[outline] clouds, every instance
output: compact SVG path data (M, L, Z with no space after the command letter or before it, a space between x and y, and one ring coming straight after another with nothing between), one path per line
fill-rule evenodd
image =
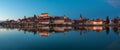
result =
M114 7L116 8L120 8L120 0L107 0L109 4L110 4Z

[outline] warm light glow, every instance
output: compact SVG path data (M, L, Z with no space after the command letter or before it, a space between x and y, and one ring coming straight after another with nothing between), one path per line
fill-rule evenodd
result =
M40 36L49 36L49 32L40 32Z
M41 14L40 17L49 17L51 15L47 14Z
M96 25L102 25L104 23L102 22L95 22L94 20L93 24Z
M93 30L103 30L103 27L99 27L101 26L97 27L93 27Z

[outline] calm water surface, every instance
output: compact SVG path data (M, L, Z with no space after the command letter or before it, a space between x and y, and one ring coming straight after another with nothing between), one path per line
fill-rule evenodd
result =
M68 50L66 49L73 50L81 50L79 49L84 50L82 49L87 50L91 49L110 50L115 50L113 49L119 50L120 48L120 37L119 30L117 29L107 29L109 30L104 29L100 31L101 27L100 29L93 30L81 29L74 29L72 28L71 30L67 29L70 31L65 31L65 29L63 30L62 31L62 27L57 28L55 27L56 28L52 28L56 30L47 32L46 30L38 31L30 30L29 28L27 29L23 29L13 28L15 29L7 28L2 28L1 26L0 31L0 50L53 50L57 49L58 50L58 49L63 50L63 49ZM59 30L60 28L61 30Z

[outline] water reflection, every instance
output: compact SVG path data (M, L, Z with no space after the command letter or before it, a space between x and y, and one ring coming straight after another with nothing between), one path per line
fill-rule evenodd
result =
M35 35L38 34L41 36L46 36L46 37L50 35L52 33L61 33L65 34L70 31L79 31L81 36L83 34L85 33L88 33L93 31L97 33L104 31L106 31L106 35L109 35L110 31L112 31L117 35L119 35L120 31L120 27L116 26L110 26L112 27L106 26L73 26L75 27L69 26L50 26L36 27L8 27L4 26L2 27L1 28L1 29L5 29L10 30L17 29L19 31L24 31L24 33L25 35L27 31L28 32L35 34Z
M111 28L107 26L105 28L107 36L108 34L109 36L110 29Z

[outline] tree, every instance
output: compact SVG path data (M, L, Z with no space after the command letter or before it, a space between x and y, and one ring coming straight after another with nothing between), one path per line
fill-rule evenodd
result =
M107 16L106 19L106 24L109 24L110 22L109 16Z
M118 24L119 19L118 15L116 18L114 18L113 22L116 24Z

